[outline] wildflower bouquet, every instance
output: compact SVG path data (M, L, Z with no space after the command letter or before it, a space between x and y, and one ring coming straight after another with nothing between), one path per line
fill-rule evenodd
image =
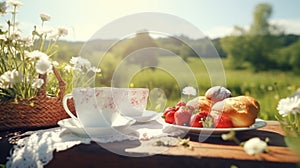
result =
M6 21L6 25L0 26L0 112L0 129L20 127L30 127L49 126L56 125L56 121L67 117L67 115L64 111L61 104L61 99L63 95L65 84L55 67L58 63L50 59L57 51L58 47L56 43L61 36L67 35L67 30L63 28L59 28L55 29L47 27L45 23L50 20L50 16L46 14L40 14L41 21L41 25L34 27L31 35L23 37L21 30L18 27L17 16L17 9L23 4L16 0L8 0L4 2L0 2L0 17L11 14L11 19ZM56 83L48 80L56 77Z
M13 99L15 100L32 98L37 95L37 93L46 82L43 78L47 75L53 75L52 69L56 62L52 62L50 58L56 53L57 49L56 43L61 36L67 35L67 30L63 28L53 29L46 27L45 22L50 21L50 16L46 14L40 14L41 22L41 26L34 26L31 36L22 36L22 32L18 27L18 23L16 18L17 10L22 4L21 2L14 0L9 0L5 2L1 2L0 12L1 16L7 14L7 11L11 10L11 20L6 21L7 25L0 27L0 101Z
M300 141L300 91L297 92L289 97L281 99L278 104L277 108L279 116L278 114L277 118L279 122L280 122L285 133L285 140L288 146L290 147L297 152L300 153L300 145L299 147Z

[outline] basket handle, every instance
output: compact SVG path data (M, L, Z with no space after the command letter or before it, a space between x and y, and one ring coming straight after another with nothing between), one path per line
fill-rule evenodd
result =
M60 101L63 98L66 86L66 85L65 81L64 81L59 73L59 72L53 65L52 68L53 72L57 79L59 83L59 90L58 97ZM37 95L39 98L43 98L47 97L46 92L46 86L47 74L39 74L39 78L43 79L44 81L44 83L41 88L38 92Z

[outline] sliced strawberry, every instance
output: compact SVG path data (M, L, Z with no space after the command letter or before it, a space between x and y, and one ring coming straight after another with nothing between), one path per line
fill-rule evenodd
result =
M226 116L222 115L218 118L220 119L215 118L213 121L215 129L216 128L232 128L233 126L233 124L230 118Z

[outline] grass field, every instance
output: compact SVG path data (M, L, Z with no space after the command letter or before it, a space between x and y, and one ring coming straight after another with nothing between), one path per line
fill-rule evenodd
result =
M175 57L163 57L159 59L159 69L155 70L146 69L135 74L131 81L131 85L135 87L147 87L151 90L155 88L159 88L167 99L166 106L174 106L181 98L181 89L186 86L192 86L198 89L198 95L203 95L207 89L214 85L224 85L232 92L234 96L243 95L248 95L255 98L260 102L261 110L259 117L263 119L274 119L277 113L276 109L279 99L288 96L297 90L300 84L300 77L290 72L271 71L265 72L255 73L250 70L231 70L228 66L227 59L220 60L212 59L203 60L203 62L198 58L189 58L188 63L185 62Z

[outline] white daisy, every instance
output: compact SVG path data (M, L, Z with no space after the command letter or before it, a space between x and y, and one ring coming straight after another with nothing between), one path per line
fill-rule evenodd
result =
M59 66L59 63L57 61L53 61L52 64L54 66Z
M67 36L68 34L68 30L65 28L60 27L56 30L58 31L58 35L61 36Z
M12 6L18 7L23 5L20 1L16 0L7 0L6 3Z
M34 42L31 36L29 36L21 38L21 42L23 42L25 47L30 47L34 45Z
M72 57L70 61L70 63L74 65L74 69L80 71L84 70L82 69L86 69L88 70L92 67L90 61L86 59L79 56L80 57Z
M50 61L47 59L41 58L37 61L36 66L36 71L40 74L44 74L51 71L52 69L52 65Z
M41 12L40 17L43 22L45 21L49 21L51 18L51 16L47 14L43 13L42 14Z
M68 64L69 65L64 66L64 71L68 72L69 74L73 69L73 67Z
M48 55L38 50L35 50L31 52L25 52L25 56L29 57L27 58L36 59L48 59Z
M37 78L33 80L32 84L32 88L37 89L42 88L40 87L44 84L44 80L39 78Z
M0 87L5 88L9 88L13 86L13 84L22 82L23 78L23 74L15 69L11 71L6 71L5 73L0 76L0 82L2 86Z
M40 35L46 35L50 34L52 37L51 33L54 33L52 32L56 30L51 26L45 26L44 24L41 28L41 26L37 26L35 31Z
M280 100L278 104L277 109L280 112L278 113L284 117L291 113L295 114L298 113L300 114L300 98L297 96L293 96L295 97L290 97L283 99Z
M101 72L101 69L95 67L91 67L89 70L95 73L97 73Z
M9 38L12 40L19 40L21 37L21 32L19 31L16 31L12 32Z
M6 35L2 34L0 36L0 40L7 41L7 39Z

